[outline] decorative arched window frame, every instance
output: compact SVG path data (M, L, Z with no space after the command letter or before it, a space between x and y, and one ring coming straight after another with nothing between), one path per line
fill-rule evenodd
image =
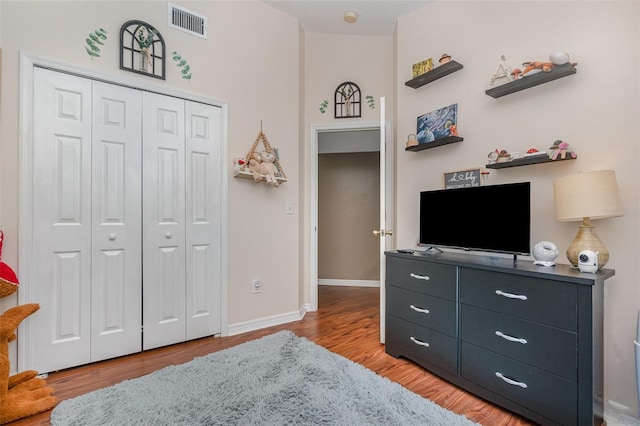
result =
M335 99L334 118L348 118L361 117L361 92L359 87L356 83L350 82L344 82L337 87L334 96Z
M121 28L120 33L120 69L164 80L166 68L166 51L164 39L155 27L143 21L137 20L132 20L124 23ZM149 34L153 34L152 42L145 46L145 41L149 38Z

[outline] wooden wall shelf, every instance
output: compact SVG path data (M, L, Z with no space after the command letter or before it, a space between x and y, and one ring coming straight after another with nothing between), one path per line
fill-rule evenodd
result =
M520 158L510 161L501 163L487 164L485 167L489 169L498 169L514 167L536 164L554 162L552 163L576 159L570 157L563 159L559 158L555 160L550 159L547 155L539 155L533 156Z
M241 171L234 174L234 177L239 178L249 179L253 180L253 172ZM288 181L288 179L281 177L276 176L276 179L279 184L283 183ZM265 183L265 180L261 181Z
M437 147L454 143L463 141L463 137L453 136L442 138L434 140L436 141L419 144L414 146L406 147L405 150L415 152Z
M463 65L457 62L452 60L442 65L440 65L432 70L418 76L404 83L407 86L416 89L420 87L443 77L459 70L463 68Z
M550 72L541 72L518 79L489 89L484 92L495 99L503 96L523 90L561 78L571 75L576 73L576 69L572 64L568 63L567 64L559 65L553 67Z

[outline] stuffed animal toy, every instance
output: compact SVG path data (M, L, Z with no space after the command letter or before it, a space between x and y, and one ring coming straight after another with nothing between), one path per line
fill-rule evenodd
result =
M234 174L236 174L244 170L247 164L243 157L238 157L233 160L234 164Z
M0 260L0 299L14 293L17 289L19 284L18 279L14 271L5 263ZM3 245L4 233L0 230L0 258L1 260L2 247Z
M37 377L38 372L30 370L10 376L9 343L17 338L15 332L24 319L39 309L39 304L32 303L13 307L0 316L0 425L25 417L49 410L57 404L58 399L52 395L54 390L46 385L45 380ZM18 288L18 281L16 275L10 267L0 261L0 297L5 297L16 292ZM2 248L3 234L0 230L0 256Z
M0 316L0 424L4 424L48 410L55 406L59 400L53 394L53 388L48 387L45 380L37 377L37 372L32 370L9 377L10 365L8 351L8 343L16 338L15 332L21 321L39 309L39 304L25 304L10 309Z
M267 149L260 153L258 157L260 161L252 158L249 162L249 167L253 174L254 179L257 183L265 180L269 186L278 187L279 185L276 177L277 169L276 164L275 166L276 155L273 149Z
M523 63L524 68L521 74L522 77L530 75L537 73L541 71L546 72L550 72L555 64L551 62L531 61L533 62L527 62Z
M571 158L577 158L577 154L569 149L569 144L560 140L556 140L550 148L549 158L552 160L555 160L559 158L565 160L568 154Z

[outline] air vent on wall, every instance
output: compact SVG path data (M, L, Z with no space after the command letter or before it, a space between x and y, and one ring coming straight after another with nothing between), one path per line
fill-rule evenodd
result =
M172 3L168 3L168 26L191 34L201 38L207 39L207 17Z

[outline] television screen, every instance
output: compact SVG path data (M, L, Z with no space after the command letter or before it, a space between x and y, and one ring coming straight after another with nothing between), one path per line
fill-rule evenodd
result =
M525 255L530 255L530 182L426 191L420 193L420 225L419 242L423 245L437 248L442 247Z

